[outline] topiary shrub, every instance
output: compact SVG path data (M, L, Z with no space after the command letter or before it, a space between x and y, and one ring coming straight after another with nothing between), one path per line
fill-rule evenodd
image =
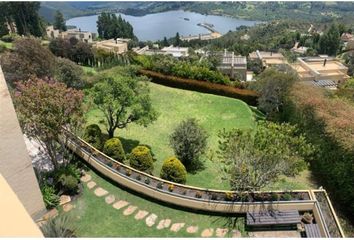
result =
M153 169L153 159L149 149L145 146L136 146L132 151L129 157L130 162L130 166L138 170L143 171L149 173L151 173Z
M161 170L160 177L163 179L174 182L184 184L186 181L187 172L185 167L184 166L178 159L174 157L169 157L171 158L166 159L163 164Z
M103 144L103 139L101 130L97 124L92 124L88 126L87 126L85 130L85 132L83 138L86 142L90 144L97 149L102 150Z
M72 194L76 194L78 191L78 183L79 183L77 179L73 176L72 175L68 175L62 174L59 179L59 182L61 186L61 190L64 190L62 191L71 195Z
M120 140L117 138L111 138L106 141L103 147L103 152L107 155L120 162L123 162L125 159L125 153Z

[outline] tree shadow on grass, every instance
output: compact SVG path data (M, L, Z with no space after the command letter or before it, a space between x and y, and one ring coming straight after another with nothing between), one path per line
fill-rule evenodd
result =
M206 169L205 164L205 162L199 159L198 160L194 160L190 165L186 166L187 172L191 174L196 174L198 172Z

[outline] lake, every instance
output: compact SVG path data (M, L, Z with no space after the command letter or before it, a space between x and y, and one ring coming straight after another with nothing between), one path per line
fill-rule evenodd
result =
M120 15L133 26L135 35L142 41L150 40L154 41L163 39L165 37L169 38L175 36L178 31L181 36L185 36L209 33L209 31L202 27L196 25L200 23L206 22L214 25L214 29L222 34L224 34L231 30L235 30L240 25L251 26L259 22L255 21L241 20L229 17L209 15L204 15L197 13L180 10L176 11L171 11L153 14L149 14L144 16L133 16L122 14ZM66 25L72 25L84 31L97 32L97 26L96 22L98 18L98 15L93 15L89 16L85 16L73 18L66 21ZM185 20L187 17L189 21Z

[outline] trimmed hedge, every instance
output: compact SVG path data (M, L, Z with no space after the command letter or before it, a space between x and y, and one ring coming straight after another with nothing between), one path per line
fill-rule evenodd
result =
M97 124L92 124L88 126L87 125L83 138L84 140L99 150L102 150L103 146L103 139L101 130Z
M136 146L132 151L129 157L130 162L130 166L138 170L143 171L149 173L151 173L153 169L153 160L152 156L150 152L150 149L145 146Z
M107 155L120 162L124 162L125 158L125 153L121 142L117 137L109 139L105 142L103 149L103 152Z
M160 177L163 179L174 182L184 184L186 181L187 173L186 169L182 163L181 162L181 161L174 157L169 157L171 158L166 159L163 164L161 170Z
M167 75L152 71L143 69L140 69L138 72L141 74L151 78L153 82L166 86L190 90L224 96L239 99L245 102L250 105L256 106L257 104L258 95L257 92L251 90L243 89L236 88L232 86L223 85L223 84L212 83L205 81L190 79L181 78L173 76Z

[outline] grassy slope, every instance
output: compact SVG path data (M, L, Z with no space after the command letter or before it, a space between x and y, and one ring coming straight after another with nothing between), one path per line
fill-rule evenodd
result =
M97 184L110 192L121 200L125 200L136 206L141 210L147 211L151 213L155 213L158 217L157 223L161 220L168 218L172 220L172 223L183 222L187 225L177 233L172 233L169 229L159 230L156 229L157 224L150 228L145 225L145 220L134 220L134 214L130 216L124 216L121 210L115 210L112 206L105 203L104 198L100 198L95 196L92 190L90 190L85 186L83 190L83 195L74 201L75 208L67 214L72 216L73 223L77 230L76 234L80 237L193 237L198 237L203 229L210 227L216 228L219 227L225 227L226 219L219 216L212 216L184 211L179 210L146 200L145 198L134 195L114 185L90 171L89 173ZM199 231L195 234L190 234L185 231L186 227L191 225L195 225L199 226ZM237 230L238 228L241 232L245 236L243 218L238 218Z
M4 42L0 40L0 45L4 45L6 48L11 49L13 45L13 43L10 43Z
M190 117L196 118L199 122L209 133L208 151L206 155L202 158L205 162L205 169L194 174L190 174L187 180L187 184L203 187L226 189L228 188L227 184L218 181L218 164L209 160L216 153L212 154L217 148L217 132L224 128L228 130L235 128L253 128L255 124L253 114L249 107L244 102L234 99L172 88L150 83L151 89L151 96L153 104L159 113L158 120L146 128L132 124L127 129L115 131L117 135L123 138L123 143L129 152L132 147L138 144L147 144L151 146L156 158L154 174L158 176L160 171L163 160L173 155L173 151L168 142L169 135L177 125L183 120ZM102 118L101 112L97 110L93 110L88 113L88 124L93 123L98 123Z

